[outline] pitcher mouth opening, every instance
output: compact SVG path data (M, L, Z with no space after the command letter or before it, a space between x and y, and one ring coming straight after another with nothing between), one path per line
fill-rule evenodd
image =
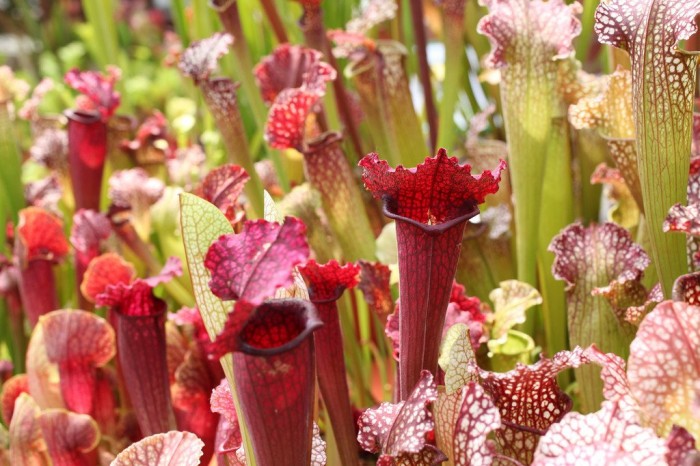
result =
M427 224L396 213L398 209L396 201L387 197L383 197L383 214L389 218L399 221L407 222L420 229L430 235L438 235L463 222L465 222L479 214L479 208L477 203L473 201L466 202L458 211L463 213L445 222L431 224Z
M262 303L248 320L239 334L239 351L245 354L257 356L271 356L286 352L298 346L318 328L323 325L317 314L316 308L311 302L298 299L274 299Z
M101 120L101 116L99 112L95 111L73 109L69 109L64 112L65 116L70 120L75 121L82 124L91 124Z

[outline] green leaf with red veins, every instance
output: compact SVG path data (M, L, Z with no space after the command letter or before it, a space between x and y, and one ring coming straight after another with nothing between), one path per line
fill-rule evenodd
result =
M552 425L560 420L572 408L572 401L559 387L556 380L557 375L564 370L577 367L588 362L586 351L577 346L574 350L558 352L552 359L543 359L533 365L527 366L520 364L514 369L506 373L496 373L479 369L483 387L499 410L503 427L494 433L500 452L525 464L530 464L538 441Z
M210 339L214 339L224 329L231 306L214 295L209 288L208 283L211 277L204 264L204 259L210 245L222 235L232 232L232 226L222 212L215 206L193 194L183 193L180 197L180 217L184 247L196 301ZM229 384L235 386L231 356L226 356L221 361L222 366ZM244 425L242 431L244 444L251 446ZM255 465L254 458L250 464Z
M631 345L628 372L628 376L632 393L645 415L647 421L661 435L666 435L674 424L684 427L696 438L700 438L700 419L693 415L692 408L697 388L696 384L700 377L700 307L690 305L686 303L666 301L658 305L641 323L636 337Z
M293 268L308 259L309 251L305 236L305 225L299 220L289 216L282 225L262 220L245 222L242 233L224 235L211 245L205 258L204 265L212 274L210 285L211 291L222 300L245 300L253 304L260 304L263 300L272 296L278 288L289 286L294 283Z
M453 453L454 449L454 436L457 419L460 414L463 398L464 400L464 390L459 390L450 394L445 393L444 387L438 387L438 396L433 407L433 413L435 417L435 438L436 444L440 451L447 452L448 459L446 463L447 466L454 466L455 460Z
M558 423L553 425L547 434L542 438L535 454L533 466L564 466L582 464L606 464L648 466L656 466L666 464L665 458L668 450L663 440L657 437L653 429L641 426L635 412L625 408L623 404L612 402L605 402L601 410L591 414L570 413Z
M666 296L670 296L673 280L687 271L684 241L682 237L663 234L662 223L669 209L673 204L685 201L691 148L693 99L698 61L697 54L684 52L677 47L678 41L689 38L696 30L694 18L700 11L700 1L696 0L637 0L633 1L609 0L600 4L596 11L595 30L601 43L612 45L628 51L631 61L633 108L635 119L639 174L653 257Z
M119 454L111 464L112 466L198 466L204 444L197 436L189 432L172 431L147 437L138 442L133 444Z
M377 407L365 410L358 421L358 442L364 450L375 453L381 452L377 465L391 466L396 465L417 466L438 464L447 458L434 446L427 442L426 438L434 429L433 417L428 405L434 402L437 398L438 392L431 373L423 370L420 380L407 399L396 404L384 403Z
M477 382L471 382L464 388L464 397L455 429L454 440L454 457L456 466L482 465L487 466L491 465L495 451L495 447L491 441L487 440L487 436L493 431L501 427L501 417L498 410L489 396Z
M606 291L604 287L613 286L615 293L638 287L627 282L640 282L645 268L649 265L649 258L640 246L634 243L626 230L612 223L586 227L578 223L568 227L552 240L549 250L555 253L556 258L552 271L555 277L566 282L569 340L571 345L586 347L595 342L605 353L610 352L626 357L629 353L629 345L634 336L635 328L624 320L624 310L613 309L602 294ZM580 383L583 412L590 412L600 407L602 385L596 367L582 367L575 372ZM624 298L616 293L615 302L622 302Z
M433 409L435 417L435 428L436 444L440 450L447 453L449 458L448 465L455 465L455 457L453 453L457 422L463 406L464 392L464 387L479 381L477 370L474 370L475 362L475 356L472 347L469 327L463 323L458 323L451 326L444 336L439 364L445 373L445 385L444 390L440 390Z
M576 16L580 10L580 5L575 3L568 7L562 0L547 1L533 0L488 0L484 2L490 13L478 23L477 31L487 36L492 46L491 54L487 58L487 66L501 69L501 94L506 132L510 152L509 161L515 205L519 206L515 213L518 279L531 284L536 284L536 249L533 239L537 238L542 201L543 185L532 180L543 180L547 163L546 153L554 130L552 121L556 117L562 116L559 107L557 87L557 59L565 58L573 52L572 39L580 33L580 23Z
M475 358L474 352L471 345L469 329L465 323L458 323L449 328L444 339L439 360L439 365L445 372L445 390L448 395L460 391L469 381L477 381L478 377L476 373L469 370L469 365L474 362Z

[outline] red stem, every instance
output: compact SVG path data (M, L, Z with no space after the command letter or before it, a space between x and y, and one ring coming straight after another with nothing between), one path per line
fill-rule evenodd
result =
M275 3L270 0L261 0L261 3L270 24L278 42L279 43L285 43L289 42L286 31L284 25L281 20L276 8Z
M343 352L343 340L340 326L336 299L317 302L312 299L324 324L322 328L315 332L314 339L317 350L316 356L318 368L318 378L319 386L330 420L340 456L341 464L346 465L358 465L358 445L356 439L356 433L349 396Z
M435 106L430 77L430 71L427 59L427 43L425 27L423 22L424 12L422 0L410 0L412 24L414 32L419 66L419 76L423 89L426 113L429 127L429 131L431 151L434 152L436 148L438 129L437 112Z
M142 434L147 436L175 429L175 420L171 405L170 389L166 358L165 327L165 302L159 300L160 309L152 315L136 316L125 315L118 311L114 313L116 324L118 358L126 389Z
M334 96L339 113L356 154L357 161L366 154L363 151L358 129L353 118L347 96L347 92L343 83L342 73L335 58L332 53L330 45L326 35L325 27L322 20L322 12L320 7L314 8L305 6L304 14L299 23L305 38L306 44L311 47L322 52L326 60L338 73L338 78L333 80Z

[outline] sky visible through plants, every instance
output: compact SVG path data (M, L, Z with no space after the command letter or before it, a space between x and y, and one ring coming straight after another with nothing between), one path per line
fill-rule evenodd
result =
M0 466L700 466L700 115L697 77L699 0L60 0L0 2Z

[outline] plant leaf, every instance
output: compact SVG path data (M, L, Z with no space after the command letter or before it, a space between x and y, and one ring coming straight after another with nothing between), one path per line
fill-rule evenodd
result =
M491 340L501 341L505 341L508 330L512 329L515 325L524 323L526 319L526 312L529 308L542 303L542 298L537 289L526 283L515 280L508 280L500 283L498 288L494 290L489 294L489 298L494 306L493 325L491 329Z
M475 362L475 356L470 342L469 329L466 324L458 323L449 328L444 338L438 365L445 371L445 391L448 396L459 391L471 381L478 381L478 377L475 371L469 370L469 366Z
M700 437L700 420L692 414L692 406L698 391L696 383L700 378L700 308L681 302L665 301L657 306L641 323L635 340L631 343L628 374L632 394L648 418L648 423L662 435L668 434L674 424L683 427L696 438Z
M133 444L119 454L109 466L198 466L204 444L196 435L186 432L170 431L170 432L153 435L145 438Z
M446 458L436 448L426 442L426 435L434 429L433 415L427 406L437 399L437 389L433 380L433 376L427 371L423 371L419 382L406 400L395 404L383 403L378 407L365 410L358 421L359 430L358 441L364 450L372 452L381 452L378 464L389 465L395 464L418 465L426 465L437 464Z
M212 274L210 288L215 295L223 299L242 299L254 304L260 304L265 299L273 295L278 288L293 284L293 268L304 261L309 256L309 248L306 241L304 224L299 220L289 216L282 225L261 220L245 222L242 233L224 235L211 245L204 261L204 265Z
M62 396L68 409L77 413L92 414L96 395L96 369L108 363L116 355L115 333L111 326L102 318L89 312L77 310L56 310L39 318L46 335L44 339L48 360L58 366Z
M238 203L238 199L250 177L242 167L232 164L229 164L216 168L209 172L202 182L202 190L203 198L209 202L217 206L231 220L235 217L234 213L234 209Z
M444 149L440 149L435 157L426 157L424 162L415 168L407 169L400 165L394 169L385 160L380 160L378 154L372 153L364 157L359 164L363 169L363 180L367 189L378 199L391 199L391 203L396 206L396 214L427 225L440 224L460 215L464 209L464 205L470 203L478 204L483 202L486 195L497 192L502 170L506 168L505 162L501 161L495 170L484 172L480 175L472 175L470 165L460 165L456 157L449 157Z
M222 212L215 206L193 194L183 193L180 197L182 234L192 283L198 308L199 308L210 338L214 339L223 328L230 310L231 306L214 295L209 288L208 283L211 277L210 273L204 265L204 259L210 245L222 235L232 233L233 228Z
M85 99L77 105L84 110L95 110L99 111L102 117L103 121L107 121L114 113L120 102L120 94L114 89L116 82L121 76L121 71L116 67L110 66L106 75L95 71L81 71L76 68L72 69L65 74L64 79L68 85L82 94Z
M310 298L312 302L334 300L340 297L344 290L355 287L359 282L360 267L352 263L348 263L342 266L334 259L325 264L321 265L312 259L302 266L299 267L299 271L308 284Z
M643 303L646 296L635 302L634 298L640 299L638 291L642 286L633 282L640 282L644 270L649 264L649 258L642 248L634 243L626 230L612 223L584 227L580 222L569 226L553 239L548 249L557 255L552 270L555 278L566 281L566 294L568 313L568 325L570 344L584 347L594 343L605 352L611 352L626 357L635 332L635 327L626 322L624 305L617 309L602 296L608 293L615 303L622 303L628 297L616 295L623 291L634 291L633 296L629 297L629 302ZM599 408L601 400L602 383L598 375L598 368L589 366L575 370L578 379L585 382L581 384L583 410L589 412Z
M501 427L501 417L498 410L489 396L478 383L470 381L464 389L464 397L455 428L454 441L454 450L455 466L481 465L488 466L492 464L495 447L487 438L490 432Z
M90 261L84 275L80 288L83 296L91 302L95 302L98 296L106 291L107 286L121 284L127 285L136 279L136 271L134 267L131 263L126 261L119 255L112 252L108 252L97 257Z
M217 66L220 58L228 52L229 48L233 43L234 39L230 34L224 33L215 33L210 37L198 41L192 42L188 48L184 51L178 65L182 73L192 78L197 83L206 81Z
M615 46L627 51L630 55L633 104L635 120L639 175L653 258L666 296L670 295L674 279L687 271L684 242L682 237L663 234L662 225L666 214L672 205L686 200L691 143L693 97L698 59L697 55L681 51L677 46L678 41L688 38L697 30L694 19L700 8L699 0L640 0L632 2L617 0L608 0L600 3L595 14L595 31L601 43Z
M585 415L574 412L567 415L558 423L554 424L541 440L536 452L533 466L588 464L626 464L644 466L653 466L665 464L666 447L663 440L657 437L652 429L641 426L635 412L625 409L623 404L612 402L605 402L601 410L593 414Z
M58 261L69 252L69 244L64 235L62 221L46 210L36 207L28 207L19 211L19 222L17 228L17 237L22 243L24 250L24 256L20 260L29 261L36 259L44 259Z
M78 414L62 409L49 409L41 412L38 417L40 427L47 446L48 453L55 465L89 465L89 453L98 446L100 439L100 432L97 424L88 414Z
M29 394L21 393L15 403L13 419L9 426L9 433L10 447L9 452L10 464L15 465L25 465L44 464L46 445L42 437L41 429L38 418L40 413L40 408Z
M558 386L556 377L561 371L579 366L587 361L584 350L578 347L573 350L559 352L551 359L542 359L534 365L528 366L518 364L515 369L506 373L498 373L479 370L482 381L482 385L500 411L503 427L496 431L495 435L500 451L504 454L525 464L530 464L539 439L552 425L560 420L572 408L572 401Z
M371 262L359 259L358 264L361 270L358 287L361 291L369 307L379 316L381 321L385 321L387 315L392 312L394 305L393 299L391 293L391 287L390 283L391 271L388 266L379 262Z
M313 67L318 67L323 57L322 53L314 49L297 45L281 44L269 55L264 57L255 67L253 71L264 101L268 104L272 104L280 93L286 89L302 87Z
M28 393L29 391L28 378L26 374L18 374L5 381L2 385L2 392L0 395L0 405L2 417L5 425L10 425L15 408L15 403L18 397L23 393Z

